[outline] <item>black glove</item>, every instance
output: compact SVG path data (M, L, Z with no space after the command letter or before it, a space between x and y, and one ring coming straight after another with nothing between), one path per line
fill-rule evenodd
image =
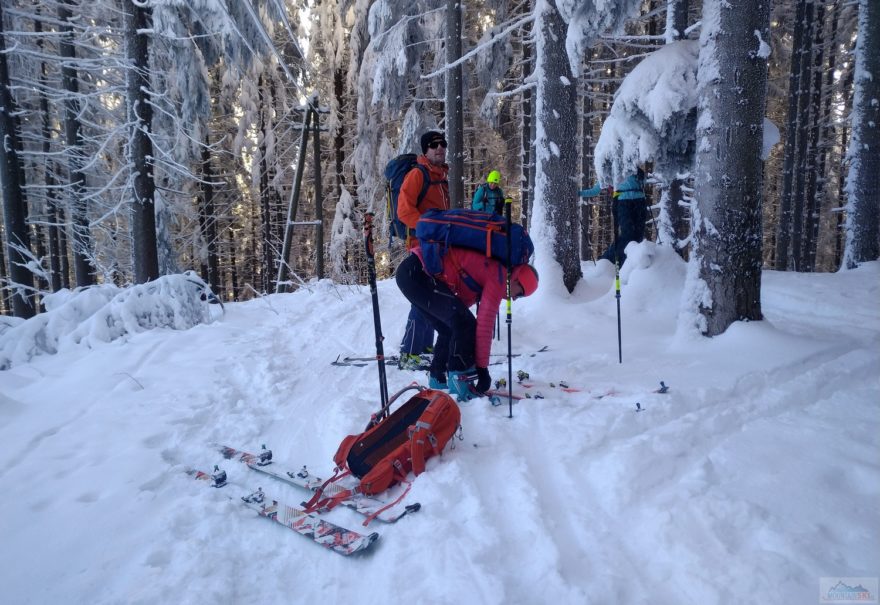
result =
M487 392L490 388L491 384L491 377L487 368L476 368L477 378L477 382L475 388L478 393L483 393Z

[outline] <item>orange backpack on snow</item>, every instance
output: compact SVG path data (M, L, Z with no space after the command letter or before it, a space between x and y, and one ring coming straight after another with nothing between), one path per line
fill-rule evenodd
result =
M417 476L424 471L426 460L435 455L439 455L458 429L461 415L460 410L452 397L443 391L428 389L422 389L394 412L380 419L374 417L364 432L344 438L333 458L338 471L318 490L306 506L307 510L329 509L357 494L372 495L379 494L399 482L405 482L410 470ZM326 486L349 472L361 480L357 487L342 491L332 496L321 497ZM389 506L396 504L405 493Z

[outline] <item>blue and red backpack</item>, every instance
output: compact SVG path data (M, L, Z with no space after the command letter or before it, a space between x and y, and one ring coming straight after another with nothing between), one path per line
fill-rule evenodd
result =
M422 253L422 258L425 270L433 276L443 272L443 258L450 246L461 247L483 252L488 257L494 258L506 266L508 261L507 254L508 236L506 219L500 215L464 209L438 210L432 209L425 212L418 221L416 231ZM534 252L534 246L526 230L519 223L512 223L510 233L511 267L527 263Z

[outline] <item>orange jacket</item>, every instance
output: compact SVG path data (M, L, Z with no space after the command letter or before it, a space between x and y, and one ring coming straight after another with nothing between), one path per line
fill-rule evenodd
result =
M448 165L436 166L430 163L424 155L419 155L417 159L418 163L427 169L431 182L421 203L417 205L418 197L422 190L423 184L422 170L412 169L404 179L398 196L397 209L398 218L410 229L415 229L418 219L426 210L434 208L445 210L450 208L450 204L447 178L448 170ZM413 236L407 236L407 249L411 249L418 244L418 240Z

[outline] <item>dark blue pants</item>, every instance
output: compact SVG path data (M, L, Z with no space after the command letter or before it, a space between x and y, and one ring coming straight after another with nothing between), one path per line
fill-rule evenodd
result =
M421 262L416 255L410 254L398 267L396 273L396 281L403 294L438 333L431 368L432 374L450 371L464 371L474 367L474 357L476 326L476 318L445 284L432 278L423 269Z
M624 264L626 257L624 250L629 242L643 242L648 210L646 200L642 198L633 200L614 200L612 209L617 227L614 241L608 248L601 257L615 263L615 251L620 267Z
M434 330L429 320L416 306L412 306L408 316L404 335L401 343L400 350L401 354L422 354L428 352L433 347L434 341Z

